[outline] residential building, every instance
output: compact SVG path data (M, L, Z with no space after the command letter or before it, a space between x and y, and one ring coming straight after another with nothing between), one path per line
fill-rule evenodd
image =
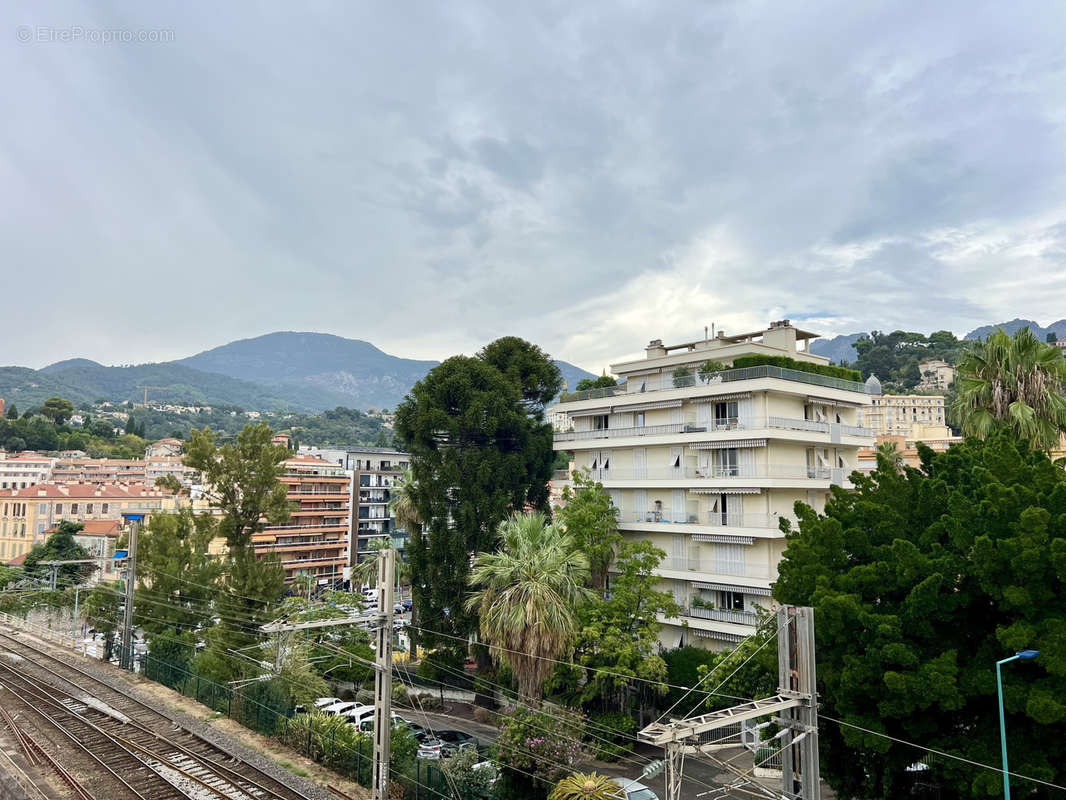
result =
M53 482L64 484L80 484L87 483L102 485L118 483L135 484L144 484L147 480L145 461L140 459L77 458L57 460L53 472Z
M577 469L585 468L606 487L620 513L619 527L625 538L648 540L668 554L657 570L661 588L670 591L683 610L681 616L663 619L661 642L666 647L694 644L716 649L754 633L759 608L772 608L770 594L785 543L780 521L793 519L795 501L801 501L822 512L831 485L849 487L848 475L857 467L857 450L873 445L873 432L861 425L862 414L872 402L862 383L770 364L699 374L700 365L710 360L730 365L740 356L785 357L812 365L828 365L828 359L810 353L807 344L818 335L794 328L786 319L754 333L712 338L670 346L653 339L642 359L612 364L611 372L621 378L620 386L571 395L557 407L568 415L573 429L555 434L555 449L569 451Z
M954 382L955 374L955 367L938 358L918 363L918 367L921 378L918 388L929 390L945 390Z
M346 464L353 473L353 520L356 527L352 558L353 564L363 561L371 551L376 541L389 539L402 556L409 535L406 530L397 528L390 506L393 487L402 479L403 471L409 467L409 456L404 452L384 447L353 447L346 450Z
M914 425L942 427L946 425L945 400L944 395L885 395L877 394L872 397L872 404L863 414L863 424L872 429L877 436L902 436L912 438L912 430Z
M127 514L139 514L150 515L155 512L176 510L179 504L187 501L155 487L140 485L125 485L59 484L52 482L0 493L0 562L5 562L29 550L45 538L45 532L64 520L79 522L95 520L113 520Z
M31 451L25 451L15 454L10 454L0 448L0 490L15 489L22 489L40 483L46 482L51 478L56 461L55 457L43 456Z
M184 487L190 487L198 475L197 471L183 464L183 457L179 455L168 455L158 456L154 455L145 457L145 474L146 482L150 485L154 485L157 479L166 475L170 475L178 479Z
M275 554L284 568L287 582L311 580L318 586L339 586L346 580L350 546L352 478L343 466L311 455L297 454L283 462L285 469L279 480L287 486L288 496L296 505L290 520L282 525L268 525L263 531L253 534L252 541L258 555Z
M165 438L149 444L146 448L145 455L146 460L156 457L166 457L181 456L183 453L183 443L179 440L175 438Z
M82 530L73 537L75 542L86 550L91 558L101 558L100 567L90 578L88 582L93 583L101 581L115 581L119 579L120 570L112 559L120 536L128 531L127 522L122 519L96 519L84 521ZM44 532L46 537L57 531L58 525Z

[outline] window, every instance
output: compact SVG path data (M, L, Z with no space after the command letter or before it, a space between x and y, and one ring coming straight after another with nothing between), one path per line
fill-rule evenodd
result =
M719 608L726 610L744 611L744 596L742 593L729 591L718 591Z
M85 513L89 514L93 514L94 504L90 503L89 503L87 504L86 505L86 511Z
M38 513L42 515L47 514L47 505L44 503L38 503Z
M58 515L62 515L63 511L63 505L64 504L60 503L55 505L55 513Z
M109 505L108 503L103 503L102 506L102 511L103 515L108 513Z
M636 427L645 427L645 412L641 411L636 413L635 422Z
M592 424L592 430L606 430L609 426L609 415L603 414L605 415L596 415L591 418Z
M738 420L738 403L734 401L720 402L714 404L715 427L735 427Z
M72 503L71 506L71 514L77 514L78 512L78 504L76 503Z
M717 543L714 548L715 562L715 571L721 574L730 575L743 575L745 570L744 563L744 551L745 545L735 544Z

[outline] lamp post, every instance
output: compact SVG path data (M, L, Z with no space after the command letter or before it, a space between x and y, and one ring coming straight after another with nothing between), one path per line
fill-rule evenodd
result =
M1005 800L1010 800L1010 787L1008 767L1007 745L1005 731L1005 717L1001 673L1001 665L1018 660L1032 660L1039 656L1040 650L1023 650L1018 652L1013 656L997 661L996 666L997 684L999 707L1004 795Z

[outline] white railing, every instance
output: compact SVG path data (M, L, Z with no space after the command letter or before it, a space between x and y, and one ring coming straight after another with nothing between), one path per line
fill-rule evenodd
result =
M620 512L619 523L689 524L719 527L778 529L781 518L793 520L787 515L733 512L699 513L694 511L674 512L667 509L660 511L647 511L643 512L625 511Z
M750 625L758 625L758 615L752 612L710 608L693 606L683 611L683 615L691 617L711 620L735 624Z
M831 423L827 422L777 416L762 417L718 419L710 421L689 421L671 424L616 428L607 428L596 430L559 432L554 434L554 442L582 441L602 439L730 431L755 431L769 428L827 434L831 432ZM842 435L873 437L873 431L864 427L839 424Z
M772 464L768 465L712 465L704 467L678 467L646 468L642 469L613 467L590 470L592 478L597 481L682 480L725 480L735 478L785 478L826 480L831 478L831 470L827 467L812 467L801 464Z
M875 434L872 429L861 426L854 426L841 424L841 433L845 435L867 437L873 437Z
M772 416L768 418L768 427L774 428L824 433L828 433L830 429L829 423L810 420Z
M648 436L683 433L686 427L686 423L673 423L673 424L618 428L609 428L587 431L572 431L555 434L555 442L588 440L592 439Z

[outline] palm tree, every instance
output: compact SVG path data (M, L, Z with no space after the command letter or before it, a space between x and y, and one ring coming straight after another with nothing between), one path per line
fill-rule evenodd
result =
M494 655L506 659L518 680L520 696L529 704L539 704L543 684L554 668L553 660L569 652L577 632L575 605L594 595L583 585L589 576L589 561L573 538L538 512L516 513L501 523L499 530L500 547L497 553L480 553L475 558L469 580L471 587L479 587L466 602L469 610L479 609L481 635L486 642L495 646Z
M374 540L370 545L370 552L363 560L352 566L352 585L367 586L376 586L378 577L378 557L386 550L395 549L390 539L383 539ZM395 571L397 586L408 581L410 576L410 565L400 557L400 551L396 552Z
M390 499L389 506L391 514L399 528L406 529L409 533L414 534L421 530L422 521L414 502L413 493L415 486L415 481L412 468L407 468L396 481L390 492Z
M899 450L897 441L884 441L877 445L877 450L878 462L883 457L894 471L898 472L902 470L904 463L904 459L903 455Z
M553 789L549 796L548 800L620 800L625 797L621 787L608 776L593 773L574 773L560 780Z
M1066 380L1066 361L1058 348L1039 341L1028 328L1022 328L1011 337L1001 330L994 332L983 342L977 342L964 353L957 365L957 395L952 405L953 416L961 425L964 434L985 437L997 422L1006 423L1016 434L1049 451L1058 445L1061 433L1066 430L1066 398L1062 393Z

